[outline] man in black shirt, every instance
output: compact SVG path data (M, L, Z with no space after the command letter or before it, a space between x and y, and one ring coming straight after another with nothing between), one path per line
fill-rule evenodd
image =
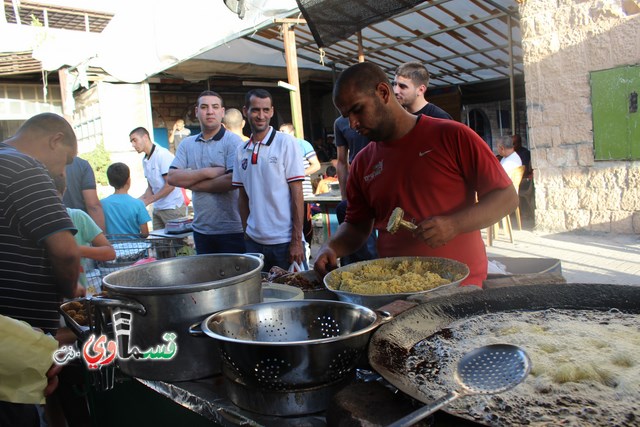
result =
M397 68L393 82L392 82L394 93L400 104L408 111L416 115L423 114L432 117L446 119L453 119L449 114L434 104L428 102L425 97L429 81L429 75L428 71L424 65L418 62L409 62L401 65Z

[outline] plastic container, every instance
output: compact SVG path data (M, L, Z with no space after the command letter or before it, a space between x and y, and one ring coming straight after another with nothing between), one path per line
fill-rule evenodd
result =
M262 287L263 302L268 302L288 300L300 300L304 299L304 293L302 289L293 286L275 283L265 283Z
M501 257L489 257L489 261L495 261L502 264L506 267L507 274L489 274L487 279L496 278L507 277L516 275L552 273L562 274L561 260L553 258L523 258Z

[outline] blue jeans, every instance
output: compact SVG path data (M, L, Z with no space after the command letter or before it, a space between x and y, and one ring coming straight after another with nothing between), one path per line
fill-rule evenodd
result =
M244 233L235 233L211 235L204 234L194 231L193 236L197 254L230 253L235 253L242 254L246 252L245 247Z
M287 270L291 264L289 261L289 242L285 243L272 245L264 245L256 242L249 238L245 240L246 251L249 253L261 253L264 257L264 265L262 271L267 272L274 266L277 266L286 270ZM308 269L308 265L306 260L303 260L303 268Z

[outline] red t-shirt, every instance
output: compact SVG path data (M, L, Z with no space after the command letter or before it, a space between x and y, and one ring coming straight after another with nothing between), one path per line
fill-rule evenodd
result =
M380 257L401 256L433 256L454 259L469 265L470 275L462 284L467 285L481 285L487 274L487 258L484 244L479 230L459 235L442 247L433 249L414 237L408 231L401 230L393 235L386 231L387 222L394 208L401 207L405 212L405 219L418 223L429 217L449 215L476 203L476 194L480 198L492 190L507 188L512 182L487 144L470 128L456 121L420 116L416 125L409 133L399 140L369 144L356 157L352 163L347 188L348 206L345 221L353 223L374 219L374 226L378 231L377 249Z

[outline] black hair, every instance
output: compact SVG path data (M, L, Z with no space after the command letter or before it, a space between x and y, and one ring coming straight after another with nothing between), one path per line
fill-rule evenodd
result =
M245 96L245 103L244 107L248 109L250 107L251 97L255 96L255 97L263 99L269 98L271 100L271 104L273 107L273 98L272 96L267 90L263 89L253 89L249 91L248 91Z
M117 190L123 188L126 184L130 176L130 169L126 164L119 162L110 165L107 170L107 175L109 184Z

